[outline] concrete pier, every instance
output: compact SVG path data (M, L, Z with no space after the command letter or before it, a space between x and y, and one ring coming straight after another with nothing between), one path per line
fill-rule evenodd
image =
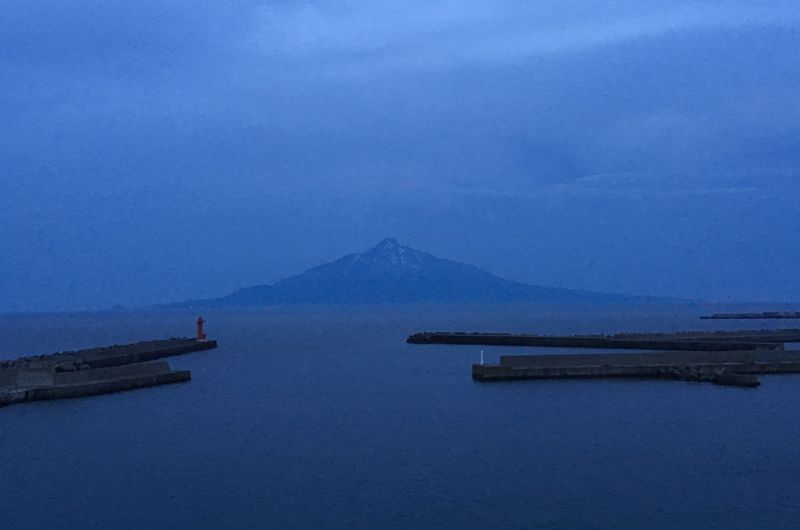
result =
M20 358L0 363L0 407L12 404L41 400L78 397L130 390L152 386L188 381L192 378L189 371L172 370L166 362L150 362L156 359L216 348L216 341L199 341L192 339L170 339L131 344Z
M495 333L451 332L426 332L414 334L408 337L407 342L414 344L492 345L497 346L524 346L578 348L617 349L687 351L779 350L783 348L784 342L800 342L800 328L791 330L766 330L735 332L691 332L666 334L662 333L628 333L612 335L583 335L561 336Z
M753 376L763 374L800 373L800 351L750 351L728 352L711 351L707 352L681 352L557 355L501 356L499 364L488 365L474 364L472 368L472 378L478 381L498 381L534 379L613 378L646 378L717 382L721 384L737 384L745 386L757 386L757 381L752 378L736 378L732 375Z
M756 376L760 374L800 373L800 351L785 351L784 342L800 342L800 329L777 330L721 331L699 331L668 333L623 333L612 335L588 335L556 336L491 333L430 332L412 334L406 341L415 344L444 344L612 349L659 350L659 352L559 355L502 355L499 364L473 364L472 379L479 381L498 381L532 379L607 378L650 378L708 382L725 385L754 387L760 384Z

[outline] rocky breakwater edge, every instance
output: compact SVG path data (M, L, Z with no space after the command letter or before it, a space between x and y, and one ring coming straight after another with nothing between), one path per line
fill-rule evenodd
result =
M98 348L25 357L0 362L0 407L33 401L81 397L116 392L189 381L192 373L185 370L172 370L167 362L157 360L162 358L217 348L217 341L183 338L171 338Z

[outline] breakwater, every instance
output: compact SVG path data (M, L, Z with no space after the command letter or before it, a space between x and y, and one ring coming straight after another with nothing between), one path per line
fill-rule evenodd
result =
M737 351L633 353L564 355L535 355L501 356L499 364L473 364L472 369L472 378L478 381L501 381L531 379L620 378L673 379L745 386L758 386L755 376L765 374L800 373L800 351L746 351Z
M672 379L752 387L760 385L756 376L761 374L800 373L800 351L785 351L785 342L800 342L800 329L776 330L720 331L698 331L663 333L622 333L611 335L583 335L561 336L493 333L433 332L416 333L408 337L407 342L414 344L444 344L612 349L625 350L660 350L634 353L545 355L502 355L498 364L473 364L472 379L479 381L499 381L531 379L604 378L639 378Z
M408 337L407 342L413 344L441 344L464 345L509 346L615 349L690 351L782 350L784 342L800 342L800 328L791 330L764 330L737 332L694 332L672 333L624 333L612 335L579 335L563 336L495 333L455 332L424 332L414 334Z
M189 381L191 377L190 371L172 370L166 362L151 362L162 358L216 348L216 341L200 341L192 339L175 338L170 339L26 357L0 362L0 406L40 400L78 397L131 390L145 387Z

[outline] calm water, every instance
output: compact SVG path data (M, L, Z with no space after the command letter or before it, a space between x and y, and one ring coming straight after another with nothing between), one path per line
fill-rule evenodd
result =
M220 340L220 349L169 360L173 366L193 370L191 383L84 399L30 404L0 409L0 528L311 528L324 527L577 528L788 528L800 524L800 376L766 376L757 390L678 382L575 381L480 384L470 380L470 364L479 358L479 347L411 346L403 342L410 332L435 329L470 329L566 333L733 327L737 324L696 321L697 311L645 308L635 311L489 307L285 311L206 314L209 336ZM194 315L187 313L0 317L0 358L192 333ZM497 357L498 349L485 348L488 361Z

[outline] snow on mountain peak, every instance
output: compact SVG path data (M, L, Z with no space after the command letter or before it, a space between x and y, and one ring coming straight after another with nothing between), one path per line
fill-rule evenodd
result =
M414 270L420 270L421 266L422 257L419 252L411 248L403 246L394 238L385 238L374 247L366 252L355 257L354 261L358 261L365 260L371 263L398 266Z
M399 250L402 248L396 239L388 237L384 239L377 244L373 249L374 250L391 251L395 250Z

